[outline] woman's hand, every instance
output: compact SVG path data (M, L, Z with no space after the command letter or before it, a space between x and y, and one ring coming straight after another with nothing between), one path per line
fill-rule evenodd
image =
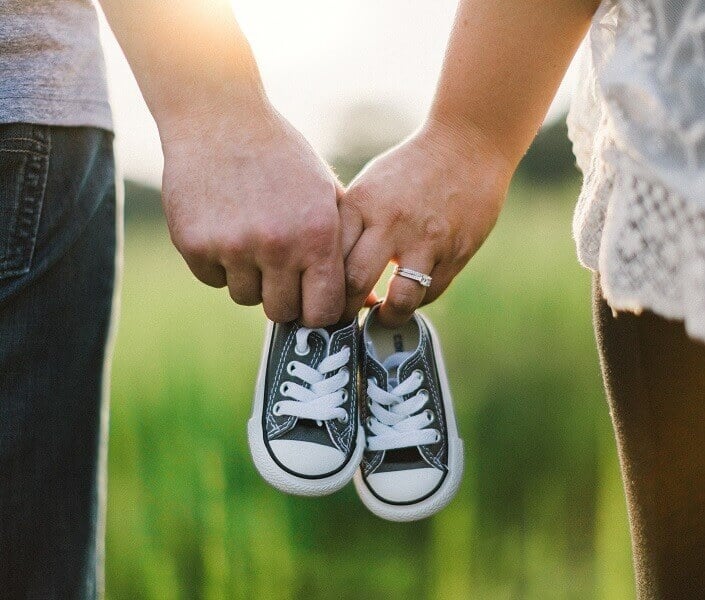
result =
M430 119L418 133L373 161L358 175L340 201L347 288L346 317L354 315L364 303L389 262L431 275L433 284L427 289L415 281L396 275L391 280L379 314L382 322L391 327L404 323L420 305L433 301L441 294L482 244L495 223L501 208L512 172L509 162L479 131L457 128Z
M514 0L461 0L427 123L416 135L371 163L354 182L340 203L347 278L347 317L360 308L389 261L431 275L434 281L428 291L416 282L396 276L391 281L379 317L391 327L405 321L420 304L436 299L484 241L496 220L513 171L533 139L571 59L590 25L599 0L546 0L542 2L518 2Z

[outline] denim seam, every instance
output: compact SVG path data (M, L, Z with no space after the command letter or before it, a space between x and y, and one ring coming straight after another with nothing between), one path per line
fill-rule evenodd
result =
M32 138L22 137L8 137L10 138L6 138L2 141L8 142L9 141L26 141L34 143L38 143L38 140Z
M0 278L14 275L10 270L7 274L5 270L10 261L11 245L14 238L15 223L11 220L7 240L5 246L4 251L0 256ZM22 193L23 184L25 180L26 162L22 164L22 170L21 175L18 179L16 187L13 191L13 199L17 199L18 208L15 212L15 216L18 216L19 210L19 199ZM22 150L14 150L9 149L0 151L4 152L22 154L26 156L29 153Z
M4 256L0 263L0 279L26 274L30 270L36 244L48 173L51 147L51 136L50 127L45 127L46 134L37 132L39 139L29 140L35 143L45 145L47 149L45 153L29 150L7 149L0 149L0 152L17 153L28 155L28 161L23 165L23 169L16 192L17 204L15 219L11 224ZM29 180L28 173L31 168L35 181Z
M11 149L0 148L0 152L12 153L23 154L30 154L44 158L47 154L47 152L39 152L39 151Z

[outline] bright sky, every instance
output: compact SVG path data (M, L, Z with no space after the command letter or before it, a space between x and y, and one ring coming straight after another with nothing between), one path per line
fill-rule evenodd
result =
M452 0L310 0L295 3L290 0L233 0L234 12L254 49L266 88L274 105L299 128L315 147L325 154L332 148L338 116L345 107L364 102L378 102L392 105L418 121L422 118L431 99L457 2ZM118 45L110 32L103 26L110 88L114 109L118 148L123 171L127 177L155 184L160 184L162 160L156 129ZM568 85L564 83L548 118L565 109Z

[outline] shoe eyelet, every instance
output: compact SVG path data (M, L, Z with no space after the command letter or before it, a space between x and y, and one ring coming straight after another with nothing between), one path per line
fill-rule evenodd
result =
M441 434L436 429L435 434L434 444L435 443L439 443L441 440Z
M434 419L434 413L430 409L426 409L424 412L425 415L428 422L429 423L431 423Z
M429 400L428 399L430 395L428 390L426 389L422 389L418 392L425 400Z
M348 400L349 395L347 390L346 389L342 389L344 390L341 390L341 397L344 403L345 402Z
M305 356L309 354L311 350L310 345L307 345L305 349L303 351L298 348L298 346L295 346L294 350L297 356Z
M347 412L343 417L339 418L338 419L339 422L343 424L344 424L348 423L349 419Z
M289 374L293 374L295 372L296 368L296 366L294 362L292 361L287 364L287 371Z
M365 422L366 427L369 428L371 427L371 417L368 417Z
M279 404L278 402L274 404L272 408L272 414L276 416L281 416L281 409L280 402Z
M280 389L279 390L281 395L282 395L286 396L288 392L289 386L287 382L285 382L280 385Z
M413 375L417 377L420 380L418 381L423 381L424 377L424 376L423 372L419 369L417 369L413 371Z

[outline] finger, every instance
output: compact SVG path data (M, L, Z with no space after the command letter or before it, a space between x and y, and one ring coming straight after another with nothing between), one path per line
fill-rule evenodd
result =
M227 282L230 295L234 302L241 305L250 306L257 305L262 301L261 290L261 274L259 270L251 266L242 266L227 269Z
M340 202L344 196L346 191L343 185L333 172L334 179L334 183L336 192L336 202L340 204Z
M436 300L447 288L460 270L460 268L447 264L438 264L430 274L432 278L431 286L427 289L421 305L426 305Z
M262 299L264 311L269 319L278 323L287 323L296 319L300 316L301 304L301 274L298 270L266 269L262 274Z
M301 280L301 319L305 326L312 327L321 327L336 324L340 319L343 311L345 300L345 285L343 260L338 247L335 256L323 262L316 263L308 267L303 273Z
M224 287L227 283L226 271L221 265L211 262L205 259L188 257L186 260L187 264L194 275L203 283L212 287L220 288Z
M342 233L342 241L343 257L347 258L363 232L363 223L362 216L359 210L348 202L342 200L339 206L339 210Z
M364 231L348 256L345 265L346 289L347 302L344 315L346 319L351 319L361 308L372 292L375 285L381 276L389 262L393 253L390 245L381 232L371 228Z
M379 320L382 325L392 328L401 326L408 320L423 301L427 288L416 281L399 275L393 275L388 286L387 293L379 309ZM428 274L433 270L434 262L431 257L415 257L405 256L400 258L398 262L399 266L415 270L421 273Z

